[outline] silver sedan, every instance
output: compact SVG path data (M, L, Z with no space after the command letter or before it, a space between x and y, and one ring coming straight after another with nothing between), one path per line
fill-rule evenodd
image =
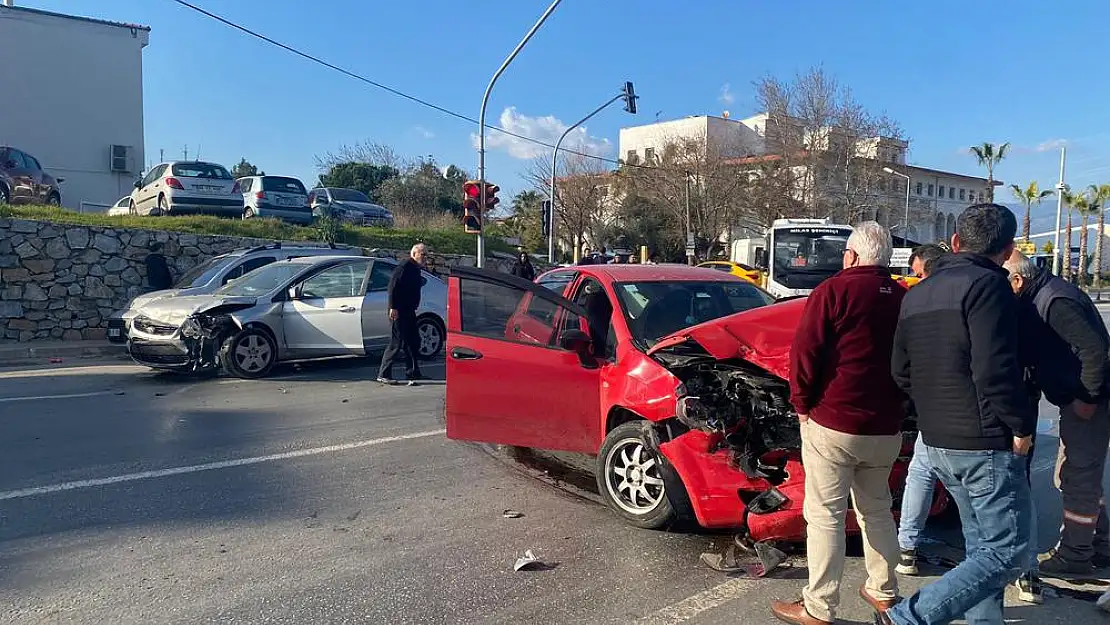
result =
M137 309L129 335L129 353L136 362L153 368L198 373L218 371L221 367L238 378L258 378L266 376L278 362L346 356L362 356L387 346L391 334L386 287L398 262L392 259L343 256L300 257L270 264L247 274L208 295L174 297L157 300ZM420 357L433 358L444 348L447 288L441 280L425 271L420 308L417 312Z

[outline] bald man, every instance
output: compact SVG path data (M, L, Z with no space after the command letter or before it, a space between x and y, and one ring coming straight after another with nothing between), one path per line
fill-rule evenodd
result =
M398 353L403 351L406 359L406 377L409 387L424 378L419 369L419 338L417 332L416 311L420 305L421 291L423 281L421 274L427 252L425 244L420 243L413 246L410 251L410 257L399 263L392 274L388 289L388 314L391 321L391 341L383 355L377 381L382 384L391 385L397 383L392 375L393 365Z

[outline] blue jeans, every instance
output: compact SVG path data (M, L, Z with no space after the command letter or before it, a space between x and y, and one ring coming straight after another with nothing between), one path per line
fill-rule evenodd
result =
M910 550L918 548L918 539L924 529L933 500L936 476L929 458L923 438L919 434L916 441L913 454L907 470L906 484L901 504L898 538L900 550Z
M1030 560L1031 500L1025 458L1008 451L952 450L926 446L927 454L937 476L957 504L964 530L966 553L965 560L936 581L890 609L887 614L896 625L922 625L945 624L964 616L969 625L1002 625L1003 595L1005 587L1028 568Z

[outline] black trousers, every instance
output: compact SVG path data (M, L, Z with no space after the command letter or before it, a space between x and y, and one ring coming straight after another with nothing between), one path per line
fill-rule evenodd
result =
M406 378L411 379L419 377L420 373L418 360L419 338L417 332L417 323L415 311L411 310L397 310L397 320L392 321L391 334L391 340L383 355L378 377L391 379L394 362L399 352L403 352L406 359Z

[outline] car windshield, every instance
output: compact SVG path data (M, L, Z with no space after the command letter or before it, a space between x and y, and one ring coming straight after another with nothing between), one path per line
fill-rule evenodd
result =
M304 194L306 193L304 186L300 181L294 178L270 176L262 177L262 187L264 191Z
M350 189L329 189L332 198L336 201L348 201L369 203L372 201L365 194L359 191Z
M788 288L811 289L825 279L840 271L843 267L843 255L851 230L845 228L811 227L800 226L776 231L772 262L773 279Z
M227 256L217 256L197 265L182 275L174 285L174 288L180 289L201 286L211 281L220 271Z
M645 348L649 348L663 338L684 328L747 310L768 305L774 301L772 296L750 283L730 280L726 281L690 281L617 283L615 287L630 331L634 339Z
M215 291L215 294L237 296L257 296L269 293L281 287L307 268L307 264L299 263L278 262L269 264L250 272L220 288Z
M174 176L198 178L210 179L229 180L233 179L231 175L226 169L219 165L207 163L175 163L172 167L172 172Z

